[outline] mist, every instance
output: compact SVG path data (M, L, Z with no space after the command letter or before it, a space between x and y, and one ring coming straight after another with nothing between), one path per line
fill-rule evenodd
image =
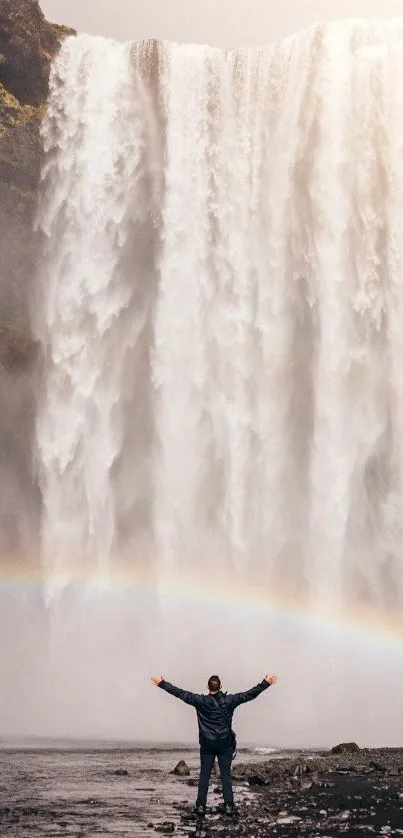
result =
M195 721L191 712L162 697L147 680L153 672L200 693L214 671L230 692L249 687L273 670L280 684L263 700L241 711L236 725L240 741L270 746L327 746L344 739L367 745L396 745L401 732L402 566L401 316L403 307L399 248L402 205L401 138L395 127L403 112L401 43L403 23L322 26L273 49L233 52L148 42L131 46L87 36L66 40L52 71L49 108L42 125L44 164L37 223L42 241L30 307L30 328L38 351L27 365L3 367L0 393L2 604L0 727L1 734L183 742L194 741ZM193 35L183 17L180 26L187 41L236 37L223 26ZM129 24L114 9L114 37L127 40ZM68 17L57 20L86 29L87 6L77 21L71 4ZM166 16L164 38L182 39Z
M41 0L41 5L48 19L70 25L82 32L123 40L139 40L152 38L186 42L205 43L228 48L265 45L284 38L317 21L327 21L355 17L398 17L402 10L400 0L354 0L354 6L347 0L273 0L269 3L262 0L222 0L218 3L213 0L195 0L191 3L186 0L151 0L146 4L122 0L111 3L104 0Z

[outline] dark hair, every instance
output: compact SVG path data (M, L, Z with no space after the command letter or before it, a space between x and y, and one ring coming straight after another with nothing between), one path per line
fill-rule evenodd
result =
M208 683L208 688L210 692L215 693L213 692L218 692L221 688L221 683L220 678L216 675L214 675L209 678Z

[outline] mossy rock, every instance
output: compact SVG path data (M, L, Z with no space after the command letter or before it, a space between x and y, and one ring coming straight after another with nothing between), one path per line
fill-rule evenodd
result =
M17 99L13 95L13 94L6 90L0 81L0 107L6 107L12 109L19 109L20 105ZM0 64L1 67L1 61Z
M51 63L63 38L73 32L67 28L52 25L46 21L36 0L0 0L0 441L0 465L4 485L14 487L11 505L0 504L0 552L20 554L26 550L26 534L21 525L21 508L35 509L36 522L28 536L29 550L34 542L41 501L33 470L32 447L41 371L41 348L29 326L28 307L37 275L37 263L41 240L39 234L34 233L33 224L38 196L42 149L40 125L47 106L48 84Z
M48 85L51 63L65 37L74 32L66 27L51 24L46 21L37 0L0 0L0 362L4 368L23 366L34 357L34 342L27 326L20 323L24 320L36 275L38 253L40 252L40 236L34 233L34 218L37 204L42 154L40 127L47 105Z
M0 0L0 54L4 57L0 67L0 80L6 89L12 93L21 103L37 106L46 100L48 93L48 85L51 61L58 51L62 38L69 34L74 34L74 31L64 27L55 26L46 21L37 0Z

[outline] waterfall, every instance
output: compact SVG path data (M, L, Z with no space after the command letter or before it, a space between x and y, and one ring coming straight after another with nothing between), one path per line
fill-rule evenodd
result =
M119 526L123 532L128 518L131 530L146 528L149 473L149 435L147 409L151 302L154 296L156 268L153 258L153 182L141 91L136 83L131 47L83 37L67 43L53 70L51 101L43 128L46 157L43 175L45 185L40 224L47 238L41 276L43 293L37 326L46 346L47 374L45 397L38 425L38 448L44 483L43 555L50 581L58 590L81 570L79 562L87 560L91 569L105 576L118 541ZM78 91L77 99L71 96L72 88Z
M37 451L43 498L42 547L44 585L54 613L62 593L90 579L107 599L115 572L151 574L156 587L173 579L205 589L252 585L283 603L285 597L313 614L318 610L366 612L399 621L403 599L403 236L403 20L363 21L314 26L292 39L260 49L227 52L207 47L151 42L125 45L87 36L67 39L53 65L49 107L42 126L45 154L39 223L44 242L34 309L35 328L44 346L45 372L37 429Z

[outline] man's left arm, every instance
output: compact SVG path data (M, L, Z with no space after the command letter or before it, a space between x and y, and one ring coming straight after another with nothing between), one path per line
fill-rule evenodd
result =
M234 709L240 705L255 699L270 686L277 684L277 677L273 675L274 676L267 676L258 684L247 691L238 693L228 696L232 709Z

